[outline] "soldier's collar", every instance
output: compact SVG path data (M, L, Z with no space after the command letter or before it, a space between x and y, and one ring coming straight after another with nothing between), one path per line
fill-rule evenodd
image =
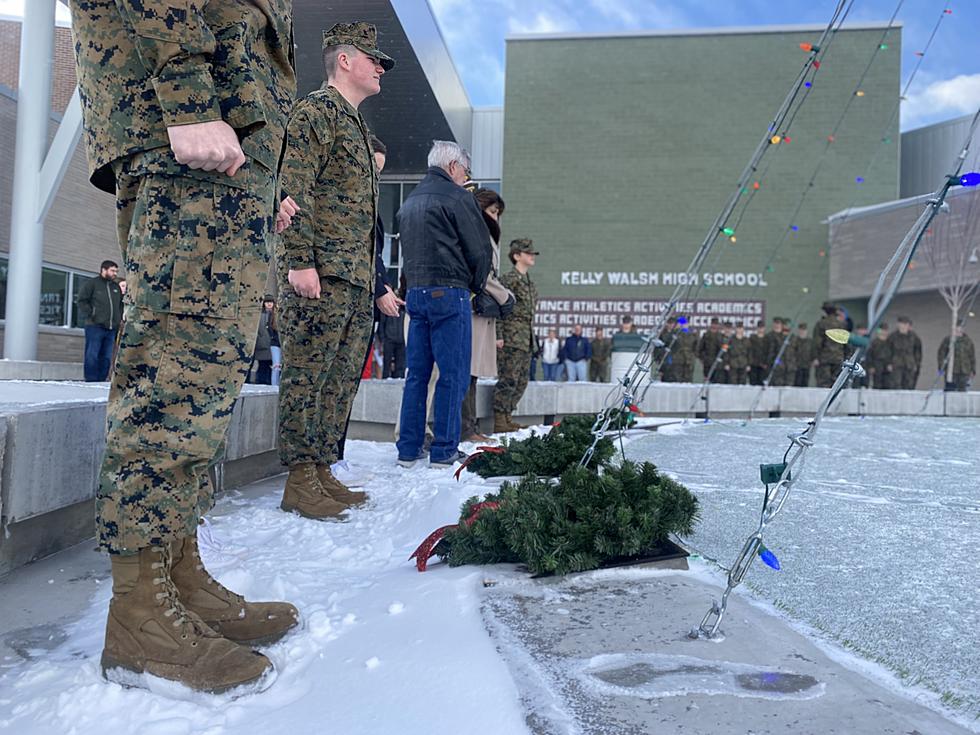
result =
M339 90L325 82L320 88L327 92L338 104L341 110L350 116L356 119L360 120L360 113L343 95Z

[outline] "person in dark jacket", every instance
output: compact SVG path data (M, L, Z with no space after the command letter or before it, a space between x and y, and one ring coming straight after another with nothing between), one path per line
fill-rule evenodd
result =
M430 465L450 467L462 456L458 449L461 429L461 407L470 382L472 318L470 296L483 290L491 269L490 235L474 196L461 186L469 177L470 155L455 142L435 141L428 155L428 174L405 200L398 214L399 229L407 291L406 300L410 321L406 357L408 371L401 405L398 463L408 468L421 459L425 434L427 386L435 364L440 372L434 395L433 426L434 437L429 453Z
M98 382L107 380L111 366L113 350L117 333L122 317L122 291L116 280L118 272L118 264L110 260L104 260L100 266L99 277L89 279L80 289L77 301L81 318L85 330L84 379L89 382Z
M405 312L404 307L400 307L397 316L392 316L382 313L379 320L378 335L382 343L383 367L382 378L405 378L405 339L404 328Z
M564 345L564 360L569 382L584 381L588 380L588 364L592 354L591 343L582 333L582 326L577 324L573 329L573 334L566 338Z
M263 308L260 318L253 356L253 363L255 367L255 383L261 385L272 385L273 352L271 347L280 345L275 316L275 299L270 295L266 295L263 299Z

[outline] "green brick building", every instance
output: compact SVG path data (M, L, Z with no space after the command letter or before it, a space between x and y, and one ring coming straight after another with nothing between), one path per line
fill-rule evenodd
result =
M616 326L623 313L632 314L641 328L649 322L682 276L806 59L801 43L816 43L822 29L815 27L759 28L593 36L530 36L510 38L507 45L502 187L508 208L503 223L505 238L532 237L541 252L533 275L542 298L537 327L557 326L565 334L576 321L587 328ZM828 292L827 216L842 209L895 199L899 189L898 114L901 29L874 23L838 32L825 47L820 67L783 141L767 152L756 177L758 189L751 185L735 215L736 243L722 236L702 272L711 282L690 307L694 327L704 327L712 316L753 326L761 319L797 314L812 325Z

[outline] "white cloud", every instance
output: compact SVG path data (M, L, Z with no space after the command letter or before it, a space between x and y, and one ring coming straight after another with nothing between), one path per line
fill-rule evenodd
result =
M552 11L538 10L531 18L511 17L508 22L509 32L515 34L548 34L572 31L577 28L577 24L569 16Z
M933 122L974 112L980 105L980 73L968 75L959 75L950 79L938 80L927 85L921 92L911 93L902 106L902 129L909 129Z

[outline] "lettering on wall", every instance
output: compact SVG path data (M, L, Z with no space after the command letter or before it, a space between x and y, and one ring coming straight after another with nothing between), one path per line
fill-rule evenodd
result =
M598 299L551 297L541 297L538 301L534 324L535 331L544 337L549 329L557 329L560 337L568 335L576 324L581 324L585 335L593 338L596 328L603 328L607 337L618 330L623 316L630 315L639 332L651 330L657 317L666 306L666 299ZM713 318L752 329L765 322L765 300L716 300L700 299L693 301L679 303L675 313L685 315L692 330L701 331L706 330Z
M700 281L705 286L749 287L769 287L763 273L730 272L711 272L700 274L683 272L589 271L563 271L560 280L561 285L586 286L619 286L623 287L646 286L671 286L696 284Z

